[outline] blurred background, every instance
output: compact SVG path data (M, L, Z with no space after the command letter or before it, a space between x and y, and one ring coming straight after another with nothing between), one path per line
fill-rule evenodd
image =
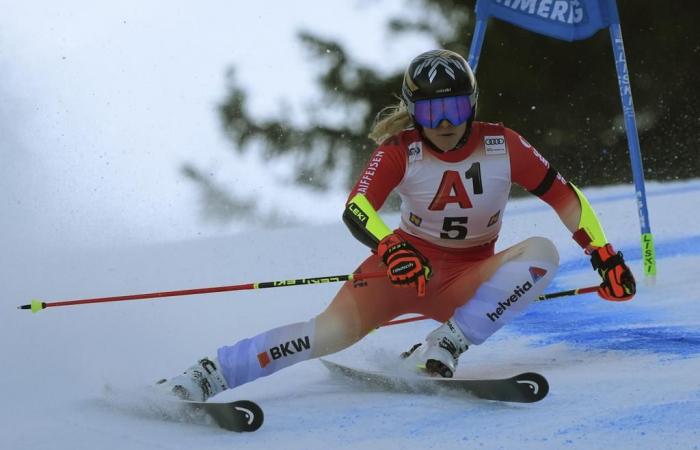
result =
M366 136L379 109L397 102L403 70L414 55L440 46L467 55L474 26L474 0L355 0L342 2L257 0L254 4L226 1L87 2L83 0L0 2L0 244L7 264L14 252L35 252L47 247L107 246L199 238L276 227L338 222L348 190L375 145ZM571 43L545 38L492 19L488 28L477 75L480 86L478 120L503 122L526 137L568 178L580 186L631 183L632 178L608 30L599 31L592 39ZM647 182L700 177L698 157L700 33L694 23L700 15L700 3L618 0Z

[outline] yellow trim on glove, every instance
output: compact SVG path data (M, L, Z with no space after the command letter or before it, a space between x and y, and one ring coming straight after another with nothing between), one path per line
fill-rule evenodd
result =
M355 219L355 223L361 224L368 233L379 242L388 235L392 234L392 230L386 225L364 194L356 194L349 202L346 209L354 215Z
M602 247L608 242L600 222L595 212L584 194L573 184L569 182L569 184L573 189L579 200L581 208L581 214L579 222L579 229L583 229L587 234L591 240L590 245L597 247Z

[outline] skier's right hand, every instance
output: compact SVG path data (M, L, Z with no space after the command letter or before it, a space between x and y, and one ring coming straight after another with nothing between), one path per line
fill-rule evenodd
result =
M379 256L387 266L387 275L392 284L399 286L415 286L420 297L424 296L426 284L432 273L428 260L416 249L409 243L400 236L394 233L386 237L380 241L377 250Z

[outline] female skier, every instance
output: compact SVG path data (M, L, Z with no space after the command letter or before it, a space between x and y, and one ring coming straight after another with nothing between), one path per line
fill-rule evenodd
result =
M220 392L273 373L298 362L340 351L391 319L407 313L423 314L443 323L404 355L430 374L451 378L460 355L471 345L478 345L523 312L544 290L558 269L558 253L551 240L534 236L495 254L494 248L512 182L517 183L550 205L591 260L602 279L598 294L607 300L626 300L635 294L635 279L621 256L608 242L593 209L580 190L566 180L519 134L501 124L474 121L478 91L474 76L465 59L453 51L437 50L420 54L409 65L404 75L401 103L382 113L369 136L379 144L350 194L343 217L352 234L373 251L356 272L372 272L385 269L388 277L345 283L326 310L310 321L286 325L218 349L215 357L203 359L182 374L164 382L165 387L181 397L202 401ZM401 197L401 224L395 231L388 228L377 213L392 190Z

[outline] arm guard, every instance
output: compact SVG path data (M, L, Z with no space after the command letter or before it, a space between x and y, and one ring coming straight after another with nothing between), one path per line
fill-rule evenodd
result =
M347 204L343 214L343 221L348 227L355 238L372 249L376 249L379 242L385 237L391 234L392 232L383 221L374 208L363 194L357 194Z
M579 200L581 208L581 214L579 222L579 229L573 234L573 238L581 247L585 249L589 246L602 247L608 242L602 227L595 212L582 192L573 184L569 183Z

